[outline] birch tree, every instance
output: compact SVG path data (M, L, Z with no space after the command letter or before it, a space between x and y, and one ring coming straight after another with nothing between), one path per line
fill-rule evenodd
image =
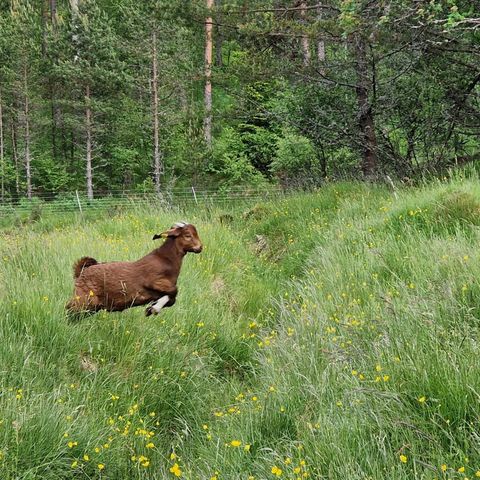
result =
M205 87L204 102L205 106L204 129L204 137L208 147L210 148L212 143L212 84L211 80L212 74L212 59L213 47L212 32L213 28L212 11L214 4L214 0L206 0L207 14L205 21Z
M155 27L152 32L152 77L151 81L152 99L153 134L153 153L154 175L154 184L157 195L161 190L161 175L163 172L163 166L161 156L159 141L159 109L158 86L158 69L157 46L157 33Z

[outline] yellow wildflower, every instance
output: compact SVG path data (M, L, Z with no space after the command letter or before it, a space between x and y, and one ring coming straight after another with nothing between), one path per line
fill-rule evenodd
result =
M403 463L407 463L407 456L403 455L399 455L401 456L399 457L401 462Z
M444 472L447 470L447 466L446 464L442 464L441 467L441 471Z
M465 469L465 467L461 466L463 467L458 468L458 472L460 473L464 473Z
M232 440L230 443L231 446L234 447L239 447L241 445L241 441L237 440Z
M169 469L172 474L173 474L177 477L181 477L182 473L182 472L177 462Z
M99 470L103 470L105 467L105 465L101 463L100 462L97 466Z
M279 477L281 476L283 472L282 469L278 468L277 466L273 466L271 469L271 473Z
M418 402L421 403L425 403L426 401L426 397L424 396L422 396L418 398Z

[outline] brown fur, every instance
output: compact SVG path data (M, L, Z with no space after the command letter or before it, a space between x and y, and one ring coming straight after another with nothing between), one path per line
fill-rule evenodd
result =
M81 274L83 270L93 265L99 264L98 263L94 258L90 257L83 257L80 259L75 263L73 268L74 272L74 279L78 278Z
M109 311L121 311L134 306L144 305L157 300L165 295L169 295L170 299L166 306L172 306L175 302L177 291L176 285L183 258L187 252L201 253L202 245L195 227L189 224L183 226L176 226L160 235L167 238L161 246L137 261L131 262L117 262L99 263L91 257L84 257L77 261L74 267L75 285L74 297L66 304L67 311L74 313L85 312L95 312L102 309ZM146 312L147 316L152 313L150 308Z

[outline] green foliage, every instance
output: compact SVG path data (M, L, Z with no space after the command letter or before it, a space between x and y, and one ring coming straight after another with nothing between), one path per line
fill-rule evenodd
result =
M319 185L321 178L320 164L318 160L316 151L312 142L306 137L298 134L290 130L285 129L277 140L275 158L272 163L270 169L280 180L285 185Z
M34 184L41 185L44 191L56 193L68 190L72 186L71 179L66 169L65 165L57 163L50 155L46 154L45 156L37 155L34 157L33 168L34 175L33 180Z
M227 187L231 186L248 185L258 185L265 182L264 178L253 166L249 161L245 152L245 146L239 133L232 128L228 127L223 129L221 136L215 142L212 153L212 158L207 168L208 172L213 174L220 179L223 185Z
M443 2L423 0L412 6L407 2L332 1L318 10L279 2L215 2L213 39L215 63L213 69L213 151L207 148L204 135L205 32L203 20L207 14L205 2L79 0L79 14L73 13L71 2L3 2L0 11L0 96L2 104L5 197L24 194L26 183L23 161L29 136L34 191L53 193L84 188L87 141L90 137L95 192L102 195L114 190L141 190L153 175L152 77L154 40L158 70L159 147L162 164L161 189L176 184L226 188L265 181L292 185L319 184L321 179L362 175L370 151L371 178L386 174L403 178L421 177L425 172L442 172L453 164L470 162L479 155L478 128L478 8L465 0ZM86 105L91 108L91 127L87 136ZM29 106L29 131L27 136L25 108Z

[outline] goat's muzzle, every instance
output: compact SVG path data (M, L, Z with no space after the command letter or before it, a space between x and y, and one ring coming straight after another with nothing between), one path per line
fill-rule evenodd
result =
M201 244L200 246L192 248L192 252L197 254L202 252L203 247Z

